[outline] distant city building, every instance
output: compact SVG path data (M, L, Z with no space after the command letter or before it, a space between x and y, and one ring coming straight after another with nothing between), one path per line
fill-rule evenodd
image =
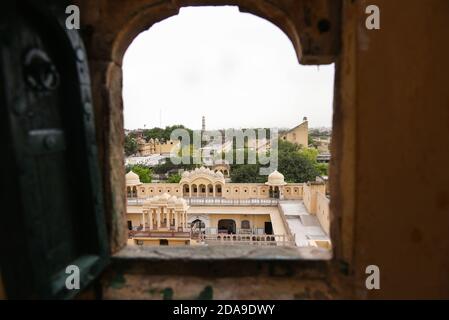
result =
M323 138L319 137L314 139L313 140L313 144L317 146L316 147L320 154L329 154L330 152L331 137L325 138Z
M320 163L329 163L330 161L331 155L328 153L322 153L317 156L317 162Z
M303 122L286 132L280 136L280 139L287 141L291 143L297 144L304 147L308 147L308 122L307 117L303 117Z
M151 167L159 165L164 164L170 156L171 155L167 155L153 154L155 155L143 156L135 156L127 157L125 160L125 166L132 165L142 165L146 166Z
M142 137L136 138L137 146L138 150L137 155L143 157L151 155L160 154L169 154L175 148L179 148L180 144L180 140L176 141L171 140L165 141L157 139L151 139L147 141Z

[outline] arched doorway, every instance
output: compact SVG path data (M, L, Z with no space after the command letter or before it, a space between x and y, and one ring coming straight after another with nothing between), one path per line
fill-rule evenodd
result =
M216 184L215 187L215 196L218 197L222 197L222 191L223 193L222 189L224 187L220 184Z
M199 197L206 197L206 186L205 184L201 184L199 185L199 189L198 191Z
M234 220L230 219L223 219L218 221L218 233L236 234L236 224Z
M201 221L203 220L198 219L194 220L191 224L191 229L204 230L205 228L205 222Z
M280 197L280 190L278 186L272 187L274 186L270 186L269 192L269 196L270 198L279 199Z
M189 197L190 195L190 188L188 184L184 184L183 187L183 197Z

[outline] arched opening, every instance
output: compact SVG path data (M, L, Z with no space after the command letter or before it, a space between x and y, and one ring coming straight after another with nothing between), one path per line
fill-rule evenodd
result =
M280 190L278 186L270 186L269 191L269 197L275 199L279 199L280 195Z
M200 219L195 219L190 225L191 230L193 238L198 238L198 236L204 234L206 231L206 226L205 222Z
M215 190L215 196L218 197L222 197L223 195L223 188L222 184L217 184L214 186Z
M220 39L217 48L209 48L204 41L190 40L189 35L198 33L186 26L179 31L171 24L179 20L187 19L182 14L164 21L138 36L130 47L123 62L125 72L123 93L125 116L125 126L128 122L127 111L135 107L134 118L136 122L135 128L154 128L181 124L198 131L202 113L208 112L208 119L214 119L219 124L211 125L212 129L233 127L280 127L279 121L290 121L291 117L287 115L297 112L298 105L309 105L301 100L312 101L314 97L307 96L309 92L318 92L312 88L297 90L304 83L298 80L299 74L314 75L313 83L321 84L319 73L332 74L326 85L331 93L333 86L333 67L321 67L320 71L310 68L302 69L298 65L290 42L283 33L261 18L236 12L252 23L265 24L259 33L265 35L254 52L241 43L258 42L254 35L239 44L229 45L219 33L210 33L208 39ZM266 198L280 199L280 187L266 185L264 180L251 180L256 174L252 172L243 174L244 180L237 182L233 181L233 176L236 171L233 163L218 167L212 162L208 167L217 173L211 179L193 178L187 173L180 178L187 182L182 185L182 196L199 198L218 197L225 199L189 199L189 206L209 205L264 204L272 205L278 202ZM229 222L222 222L221 231L228 230L232 233L237 232L237 226ZM239 75L241 70L251 69L252 80L242 80ZM241 91L230 86L238 81L244 87L251 82L258 84ZM202 26L197 20L196 28L199 32L204 29L204 25L211 26L213 13ZM129 99L128 90L140 90L137 96L139 103ZM284 122L286 127L292 128L299 123L306 122L302 116L291 123ZM267 45L267 40L275 34L278 38L273 45ZM260 123L237 123L258 117ZM238 22L231 31L234 39L240 26ZM264 226L254 223L253 227L262 233ZM168 106L157 110L153 110L147 106ZM209 83L216 83L216 88L209 90ZM245 148L253 148L249 142L245 140ZM293 133L293 138L299 139L300 134ZM248 183L261 183L256 188ZM222 176L229 176L230 170L233 174L228 180ZM246 226L238 225L239 229L247 230ZM284 51L281 55L277 56L276 50ZM147 86L137 89L142 82ZM285 80L290 76L296 81ZM281 110L272 106L282 105ZM243 114L250 109L251 115ZM331 109L331 98L327 106ZM165 41L158 42L158 36ZM331 111L327 117L330 123ZM230 56L222 53L233 52ZM195 54L189 56L189 50ZM225 29L230 29L227 22ZM193 60L182 60L188 57ZM283 65L286 60L288 65Z
M192 196L193 197L198 197L198 186L196 184L192 184L191 188Z
M214 188L212 184L208 184L207 187L207 196L209 197L213 197L214 195Z
M190 188L188 184L184 184L183 187L183 197L189 197L190 195Z
M201 184L199 185L198 196L201 197L206 197L207 189L205 184Z
M236 223L234 220L230 219L222 219L218 221L218 232L220 233L235 234L236 232Z

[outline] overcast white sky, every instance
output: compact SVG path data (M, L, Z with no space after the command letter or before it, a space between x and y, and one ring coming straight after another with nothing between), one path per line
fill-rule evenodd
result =
M307 115L311 127L331 126L334 70L334 66L301 66L298 62L292 43L281 30L269 22L254 15L239 12L237 7L191 7L181 9L180 14L156 24L136 38L126 52L123 63L123 89L125 128L130 129L181 124L193 129L201 129L201 116L206 116L207 129L254 127L294 127Z

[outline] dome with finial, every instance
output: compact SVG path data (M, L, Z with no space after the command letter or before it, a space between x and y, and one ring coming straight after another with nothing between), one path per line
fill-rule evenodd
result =
M131 170L131 171L127 173L125 177L126 181L126 186L135 186L140 185L142 184L138 175Z
M152 197L148 199L147 199L143 202L143 206L148 208L167 207L173 209L177 211L183 210L184 211L188 209L187 201L185 199L175 196L176 195L171 196L167 193L164 193L164 194Z
M196 168L190 172L186 171L182 174L182 178L181 179L180 184L186 183L190 184L191 183L195 183L197 179L198 179L202 180L205 184L204 180L208 180L211 184L219 183L223 184L226 182L222 173L217 173L210 169L203 166L199 168Z
M268 177L268 181L265 183L266 185L275 186L280 186L288 184L284 181L284 175L279 172L276 169L275 171L271 173Z

